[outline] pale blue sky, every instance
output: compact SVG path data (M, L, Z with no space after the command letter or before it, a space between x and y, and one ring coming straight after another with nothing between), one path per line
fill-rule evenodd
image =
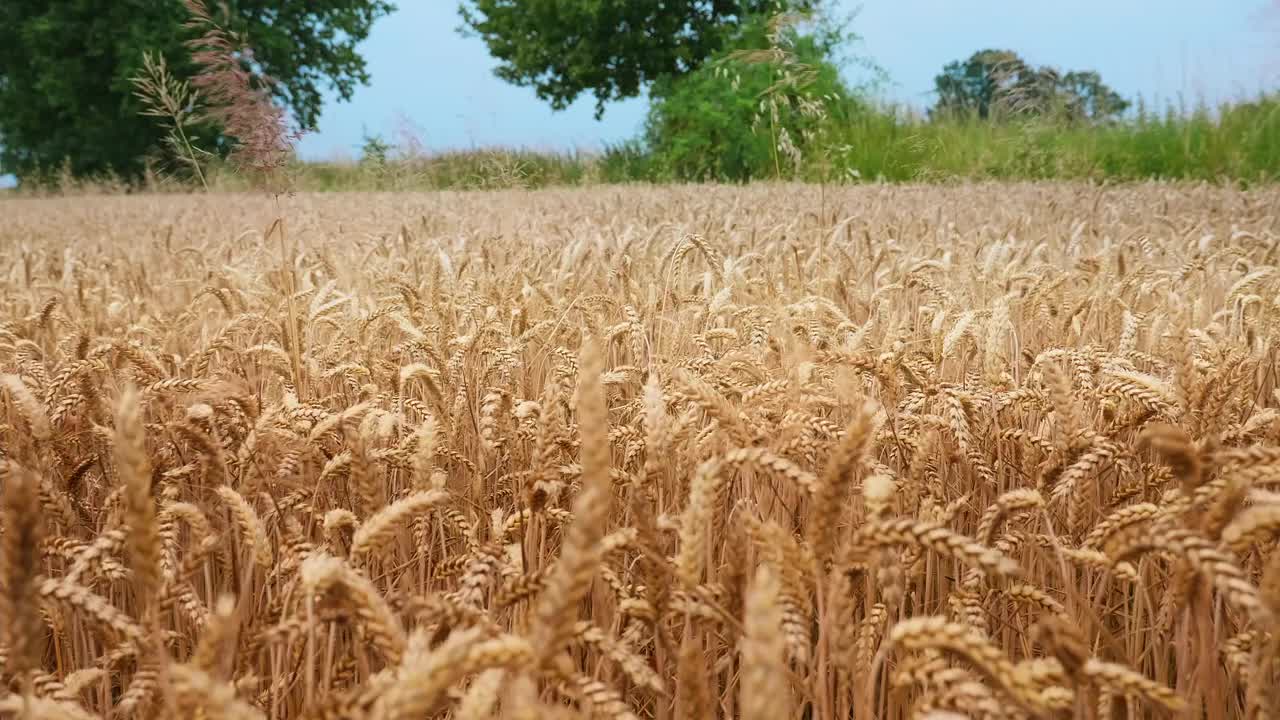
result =
M858 51L879 63L891 77L884 94L890 99L923 107L930 103L931 79L945 63L986 47L1011 48L1031 62L1069 69L1095 69L1121 94L1151 99L1202 98L1215 102L1280 87L1280 13L1276 0L1073 0L841 0L846 10L861 7L852 27L865 39ZM400 10L377 24L363 47L373 82L357 90L351 103L328 102L318 132L303 139L300 150L308 158L351 157L358 153L364 127L394 141L411 133L429 150L498 145L539 149L598 148L600 144L634 136L642 126L646 106L642 99L610 104L602 121L593 120L593 99L583 99L566 111L554 112L529 89L511 86L492 75L494 64L480 38L459 36L456 0L399 0Z

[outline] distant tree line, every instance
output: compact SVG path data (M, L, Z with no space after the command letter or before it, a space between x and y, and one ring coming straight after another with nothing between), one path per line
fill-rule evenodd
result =
M966 60L949 62L935 78L936 103L931 110L931 115L944 117L971 116L986 119L1007 119L1019 117L1051 115L1074 121L1101 121L1115 118L1127 109L1130 103L1106 85L1096 71L1072 71L1064 73L1049 66L1034 67L1012 51L987 49L975 53Z

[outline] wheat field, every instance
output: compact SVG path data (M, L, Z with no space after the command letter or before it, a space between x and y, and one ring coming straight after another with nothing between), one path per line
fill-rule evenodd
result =
M228 195L0 199L0 481L3 485L0 626L0 716L30 718L882 718L1280 718L1280 415L1276 361L1280 330L1280 191L1155 183L1117 187L1073 185L642 187L413 195Z

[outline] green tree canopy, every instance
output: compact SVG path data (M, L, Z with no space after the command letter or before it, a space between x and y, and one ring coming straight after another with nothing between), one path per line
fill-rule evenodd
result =
M131 176L142 170L144 157L162 140L164 129L139 113L142 108L130 80L140 72L145 50L160 54L180 77L194 73L185 43L193 34L182 28L189 16L180 0L3 0L0 4L0 170L24 177L68 163L76 175L110 172ZM367 35L374 20L394 9L388 0L311 0L285 3L274 0L225 0L227 28L243 36L252 48L255 68L276 80L273 92L305 130L316 126L322 103L322 85L331 86L342 99L349 99L357 84L369 81L364 62L355 47Z
M483 38L491 55L500 61L495 74L513 84L533 87L539 97L561 110L587 91L595 95L597 116L602 115L605 102L635 96L656 80L691 73L736 37L739 26L749 18L784 11L804 11L818 3L811 0L665 0L659 3L646 0L461 0L460 9L465 28Z
M1130 106L1130 102L1103 83L1099 74L1094 71L1072 71L1063 76L1059 84L1060 91L1072 105L1068 109L1070 116L1094 119L1105 119L1122 113Z
M1100 121L1113 117L1123 112L1130 104L1104 83L1095 71L1072 71L1064 74L1051 67L1034 67L1010 50L987 49L976 52L966 60L949 62L935 79L936 103L932 111L936 115L974 116L985 119L1002 119L1019 116L1037 116L1057 113L1068 119Z

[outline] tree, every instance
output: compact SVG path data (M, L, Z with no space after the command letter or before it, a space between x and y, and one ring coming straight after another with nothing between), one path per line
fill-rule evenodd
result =
M462 0L459 7L465 30L477 34L500 63L495 72L500 78L517 85L533 87L539 98L562 110L587 90L595 96L597 117L602 116L605 102L635 96L654 81L691 73L735 38L739 27L750 17L770 15L782 11L808 11L819 3L815 0L665 0L661 2L629 0Z
M1093 120L1103 120L1121 114L1130 106L1129 102L1103 83L1099 74L1094 71L1076 71L1067 73L1060 82L1060 92L1071 101L1069 111L1072 118L1083 118Z
M975 53L965 62L955 61L948 63L941 74L935 77L935 88L938 98L934 110L936 114L974 115L985 119L990 117L998 100L1007 94L1031 69L1015 52L1004 50L983 50Z
M144 52L155 52L179 78L195 74L186 41L194 34L182 28L189 15L179 0L3 0L0 4L0 170L26 178L67 163L76 176L112 172L129 177L141 172L145 156L162 140L166 129L139 113L144 109L130 80L142 73ZM328 84L346 101L357 85L369 81L364 61L356 52L356 45L367 36L373 21L395 9L388 0L314 0L286 3L270 0L226 0L227 28L244 36L253 48L253 68L275 79L273 93L303 129L315 128L322 104L321 84ZM210 128L211 140L216 144L218 130Z
M931 112L936 116L974 116L984 119L1002 119L1018 116L1043 116L1055 113L1068 120L1102 121L1122 113L1130 104L1104 83L1095 71L1074 71L1063 74L1054 68L1046 66L1035 68L1012 51L987 49L976 52L965 61L949 62L935 78L936 104Z

